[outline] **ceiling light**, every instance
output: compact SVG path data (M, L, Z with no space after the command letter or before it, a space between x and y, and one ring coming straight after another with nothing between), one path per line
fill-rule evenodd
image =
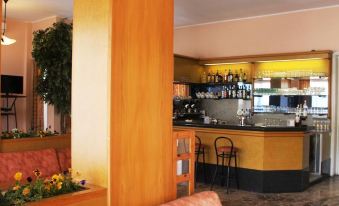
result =
M16 40L14 39L8 38L10 37L5 36L6 28L7 28L6 24L7 18L6 19L7 15L7 5L6 7L8 0L4 0L5 4L4 18L3 27L3 31L1 39L1 45L10 45L16 42Z

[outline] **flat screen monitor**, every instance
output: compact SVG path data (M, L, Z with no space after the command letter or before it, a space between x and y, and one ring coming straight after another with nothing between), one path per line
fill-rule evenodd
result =
M23 77L21 76L5 75L1 75L1 93L10 94L23 94Z

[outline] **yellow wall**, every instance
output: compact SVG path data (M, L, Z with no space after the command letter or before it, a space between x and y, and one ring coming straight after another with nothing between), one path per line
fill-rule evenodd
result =
M329 74L330 62L328 59L316 59L312 60L301 60L285 61L265 62L261 62L255 63L255 68L256 72L261 71L283 72L290 71L300 71L319 72L323 72L327 75Z

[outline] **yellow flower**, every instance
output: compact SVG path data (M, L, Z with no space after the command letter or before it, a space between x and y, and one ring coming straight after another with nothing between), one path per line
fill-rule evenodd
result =
M20 189L20 187L21 186L17 185L13 187L13 191L16 191Z
M73 172L72 168L68 168L69 175L70 174L72 174L72 170Z
M59 191L62 187L62 182L58 182L57 184L57 188Z
M60 173L58 177L59 179L57 180L62 181L64 180L64 176L61 174Z
M54 174L52 177L52 180L55 182L59 181L59 175Z
M22 173L21 172L17 172L14 176L14 178L16 181L20 181L22 178Z
M30 189L27 187L25 188L24 189L22 192L23 195L26 196L30 193Z

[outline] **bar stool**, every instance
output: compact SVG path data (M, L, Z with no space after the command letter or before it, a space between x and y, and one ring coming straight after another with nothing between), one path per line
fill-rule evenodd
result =
M201 139L197 136L195 136L195 153L196 157L195 166L195 182L197 182L198 176L198 170L199 156L202 155L203 172L204 178L204 182L206 182L206 173L205 156L205 151L206 145L205 145L201 143Z
M216 154L216 160L217 162L215 172L212 180L211 189L212 191L218 172L219 162L219 158L221 158L222 164L222 178L224 178L225 173L224 175L225 160L229 160L227 162L227 176L226 180L227 188L227 193L229 192L230 174L230 172L231 160L234 159L235 165L234 169L237 187L239 190L238 166L237 168L237 150L236 146L235 148L231 139L227 137L219 137L214 141L214 145Z

